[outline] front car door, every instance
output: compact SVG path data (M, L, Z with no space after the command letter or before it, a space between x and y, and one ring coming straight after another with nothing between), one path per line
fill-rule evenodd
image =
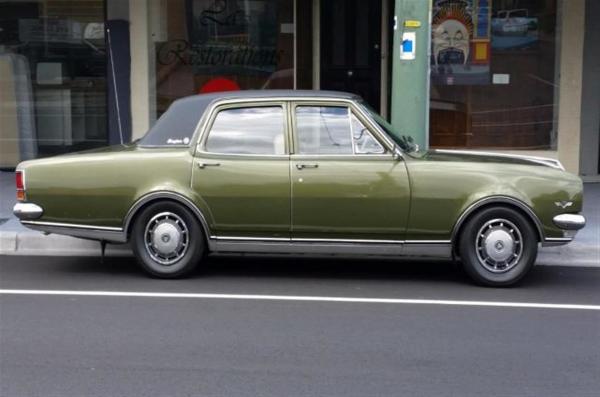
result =
M256 103L234 104L220 106L213 113L201 138L196 151L192 176L192 186L208 211L209 225L214 237L225 239L241 239L264 238L288 241L290 237L290 186L287 120L287 105L282 102L260 102Z
M393 155L393 148L387 147L379 132L371 128L365 115L349 103L297 102L290 109L293 121L293 153L291 157L292 211L292 237L293 241L338 242L401 242L404 238L409 208L410 193L407 170L404 162Z

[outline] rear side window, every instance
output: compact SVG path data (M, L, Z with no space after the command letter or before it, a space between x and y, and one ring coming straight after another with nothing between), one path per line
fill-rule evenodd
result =
M197 98L193 100L182 100L174 102L170 107L158 120L155 124L140 141L138 145L145 146L185 146L189 145L201 117L209 103L209 99Z
M205 150L212 153L231 154L274 155L285 155L285 121L283 108L279 106L266 106L264 107L251 107L228 109L219 111L211 128L205 144Z

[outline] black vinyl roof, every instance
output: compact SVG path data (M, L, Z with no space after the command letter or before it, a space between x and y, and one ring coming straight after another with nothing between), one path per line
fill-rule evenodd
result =
M215 100L228 99L276 98L279 97L302 98L311 97L324 98L356 99L360 96L353 94L339 91L307 90L276 89L274 90L249 90L229 91L205 94L200 94L186 97L176 100L175 103L182 102L193 102L205 104L211 103Z

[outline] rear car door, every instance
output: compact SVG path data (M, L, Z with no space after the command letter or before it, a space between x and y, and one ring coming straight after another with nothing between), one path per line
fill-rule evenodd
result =
M399 242L403 240L406 228L410 197L408 175L404 161L396 158L377 137L377 133L367 128L368 123L358 111L346 103L335 104L307 103L297 102L289 111L293 115L294 149L291 159L292 209L292 239L299 241L313 240L320 241L384 241Z
M287 121L287 105L282 102L262 102L251 104L225 105L217 108L209 121L196 151L192 176L192 186L209 210L209 221L212 233L221 238L274 238L289 239L290 223L290 184Z

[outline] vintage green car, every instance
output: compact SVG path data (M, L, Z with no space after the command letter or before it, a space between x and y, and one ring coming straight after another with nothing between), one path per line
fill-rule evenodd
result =
M152 276L171 278L188 274L209 253L289 254L440 258L461 260L468 274L478 283L494 286L507 286L520 280L533 266L539 246L567 244L585 224L582 209L582 183L579 177L567 173L557 160L476 152L438 150L420 151L355 95L331 91L273 91L232 92L194 96L176 101L143 138L133 143L84 152L24 162L17 167L18 202L13 211L23 224L34 230L108 242L130 243L139 262Z

